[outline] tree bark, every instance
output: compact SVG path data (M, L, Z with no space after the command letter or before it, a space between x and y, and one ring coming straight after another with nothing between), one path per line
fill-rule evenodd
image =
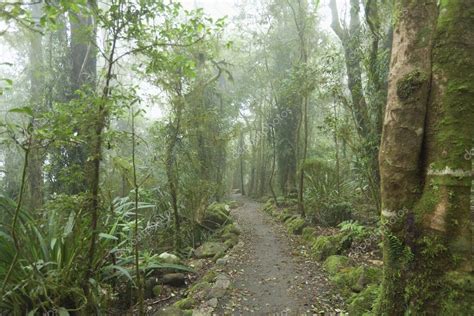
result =
M376 312L385 315L416 314L420 313L450 315L473 314L473 291L467 287L472 269L472 236L470 214L470 193L472 177L471 162L464 158L465 151L471 149L474 130L474 112L472 108L474 96L474 6L467 0L452 0L440 2L439 10L435 1L398 0L398 21L394 34L387 107L384 122L380 156L382 204L382 221L384 225L384 277L381 295Z

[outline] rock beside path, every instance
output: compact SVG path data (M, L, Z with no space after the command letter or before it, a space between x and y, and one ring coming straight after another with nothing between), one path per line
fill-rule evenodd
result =
M198 258L211 258L219 254L223 254L229 247L225 244L221 242L206 242L203 244L195 250L195 256Z

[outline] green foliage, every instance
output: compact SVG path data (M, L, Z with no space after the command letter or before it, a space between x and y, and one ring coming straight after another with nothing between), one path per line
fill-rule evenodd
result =
M366 226L359 224L359 222L351 220L347 220L349 221L344 221L336 225L340 228L341 232L343 232L347 233L353 238L356 240L363 240L363 239L368 237L369 233L370 233Z
M352 215L352 207L349 203L345 202L338 203L332 204L322 207L316 214L316 221L325 226L329 226L334 227L343 222L351 219Z
M303 228L302 232L302 236L304 240L309 241L313 239L315 237L316 233L316 229L313 227L308 226L308 227Z
M371 315L373 308L375 302L379 294L380 288L379 284L372 284L365 288L362 292L354 294L350 297L349 302L348 310L351 315L359 316L364 315Z
M318 236L315 240L311 246L311 253L315 258L316 260L321 261L325 260L329 256L337 254L338 250L338 238L331 236Z
M7 310L15 314L25 313L38 308L44 311L64 309L69 310L80 309L84 307L87 301L86 296L82 289L80 276L83 275L82 266L78 263L84 259L85 246L81 237L85 232L81 223L81 211L77 209L72 209L66 214L62 214L53 208L47 221L42 226L35 222L26 211L21 210L20 222L17 231L20 239L21 247L20 259L14 267L10 278L2 295L0 310ZM1 244L5 255L0 266L0 278L4 280L7 268L12 260L14 248L10 237L12 233L7 229L8 221L1 221L0 228L3 239ZM2 212L11 213L11 207L15 204L2 197ZM97 301L98 306L108 298L103 295L101 299ZM100 289L100 285L96 284L92 289L97 293ZM55 297L54 302L49 298Z
M319 160L308 160L305 166L305 176L307 180L305 205L309 212L316 222L326 226L335 226L344 221L351 219L353 210L352 204L348 202L340 202L346 200L354 200L350 194L352 184L342 180L338 185L336 171L334 167L327 163Z
M20 258L7 285L5 293L2 293L2 302L0 310L9 310L15 313L24 313L39 307L43 311L64 309L70 311L83 309L88 299L83 290L81 276L85 275L83 262L87 247L87 237L91 232L87 229L88 221L84 220L83 209L84 197L63 195L57 197L46 205L49 217L38 222L32 219L25 210L21 210L19 230L21 243ZM134 203L127 198L121 198L114 201L111 208L114 211L105 218L102 226L108 230L99 233L97 256L93 263L98 271L91 283L95 305L99 308L105 307L108 302L114 295L113 285L116 280L133 283L135 271L133 267L133 250L130 246L135 242L132 234ZM2 197L0 201L3 217L0 223L1 247L4 259L0 263L0 279L4 279L6 271L13 257L14 249L7 226L16 203ZM193 270L182 265L162 263L157 254L140 252L140 269L145 276L160 270L168 269L193 272ZM153 208L153 205L140 202L139 210ZM51 301L52 296L55 300Z
M289 232L296 235L301 235L303 230L306 225L306 223L304 219L300 217L293 217L285 222L286 225Z

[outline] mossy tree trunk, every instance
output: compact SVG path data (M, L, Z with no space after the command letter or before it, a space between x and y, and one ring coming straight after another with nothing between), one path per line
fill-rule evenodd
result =
M384 258L385 264L383 285L377 308L378 315L402 315L407 311L414 314L461 315L474 313L473 307L468 304L474 300L472 269L472 236L470 214L470 193L472 177L471 162L464 158L465 151L471 148L474 129L474 59L474 6L470 0L444 0L437 6L436 1L398 0L397 5L398 17L394 35L387 107L384 122L380 158L382 205L382 220L384 224Z

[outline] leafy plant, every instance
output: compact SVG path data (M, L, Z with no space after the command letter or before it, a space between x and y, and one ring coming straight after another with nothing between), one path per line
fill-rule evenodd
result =
M361 240L365 238L366 238L369 233L368 229L363 225L356 221L350 220L346 221L344 221L339 224L338 225L341 231L349 234L355 239Z

